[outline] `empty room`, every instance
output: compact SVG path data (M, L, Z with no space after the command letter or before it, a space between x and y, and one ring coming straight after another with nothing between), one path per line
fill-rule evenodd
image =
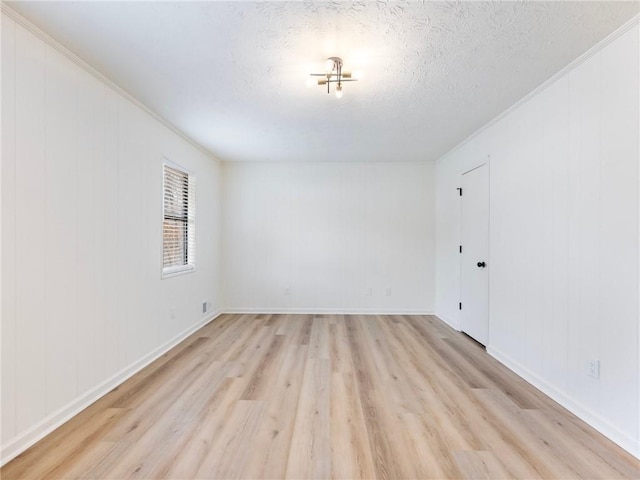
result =
M640 479L640 1L69 1L1 1L0 328L0 479Z

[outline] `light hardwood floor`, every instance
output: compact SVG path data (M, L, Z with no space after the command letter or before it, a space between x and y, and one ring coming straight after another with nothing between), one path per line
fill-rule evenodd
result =
M305 478L381 479L476 478L640 478L639 462L488 356L479 345L430 316L260 315L222 315L4 467L0 472L2 479L107 478L242 478L246 479Z

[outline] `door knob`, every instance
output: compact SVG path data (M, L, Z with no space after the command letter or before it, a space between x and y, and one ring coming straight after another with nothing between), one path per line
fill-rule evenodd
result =
M485 268L486 267L486 263L483 261L477 263L477 267L481 268Z

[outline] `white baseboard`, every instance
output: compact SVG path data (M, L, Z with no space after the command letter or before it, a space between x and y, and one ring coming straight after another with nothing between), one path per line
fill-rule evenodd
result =
M460 326L455 322L453 322L449 319L436 313L434 316L444 323L451 327L452 328L457 331L461 331Z
M195 324L132 364L117 373L97 386L83 394L65 406L49 415L38 423L0 447L0 467L5 464L30 447L77 414L148 365L206 324L218 317L222 312L217 311L212 314L208 314Z
M298 308L294 307L276 308L252 308L231 307L222 309L222 313L237 314L331 314L354 315L435 315L431 312L422 310L417 310L409 309L405 310L401 309L367 309L333 308Z
M572 399L569 395L553 386L517 362L513 361L507 356L489 346L487 349L487 353L535 387L604 435L629 453L640 459L640 442L611 424L594 412Z

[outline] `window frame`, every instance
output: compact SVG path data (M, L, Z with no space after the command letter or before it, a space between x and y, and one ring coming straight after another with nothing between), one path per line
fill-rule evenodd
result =
M195 248L196 250L195 213L196 194L195 190L196 176L192 171L172 161L165 157L163 157L161 173L162 177L161 200L161 238L160 261L161 279L169 278L196 271ZM180 265L164 266L164 248L165 244L164 223L167 216L165 213L165 189L166 179L165 170L166 166L187 175L187 208L185 226L185 263ZM189 247L189 229L192 229L193 240L191 250ZM189 264L189 256L193 254L193 260ZM192 206L193 212L188 211L190 206Z

